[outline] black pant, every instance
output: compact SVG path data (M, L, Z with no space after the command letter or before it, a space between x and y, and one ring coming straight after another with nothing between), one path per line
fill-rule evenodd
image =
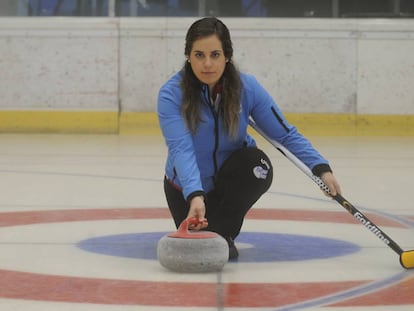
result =
M253 205L269 188L272 182L273 176L273 170L271 162L265 153L259 149L254 147L247 147L235 151L224 163L218 172L215 184L215 188L207 194L206 203L206 217L209 224L207 229L218 233L224 237L236 238L241 229L245 215ZM182 192L175 187L166 179L164 181L164 189L168 205L175 222L177 228L187 216L189 209L189 205L183 196Z

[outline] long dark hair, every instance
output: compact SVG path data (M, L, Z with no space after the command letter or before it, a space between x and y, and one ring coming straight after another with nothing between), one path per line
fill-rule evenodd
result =
M239 72L232 61L233 51L232 43L229 31L225 24L215 17L205 17L193 23L188 30L185 40L185 56L189 57L194 41L206 37L216 34L222 44L224 55L227 60L225 69L223 73L222 80L223 87L222 90L222 108L224 127L228 132L230 137L236 137L238 129L241 91L241 84ZM182 114L190 130L194 133L197 129L201 121L200 110L201 99L200 101L202 83L198 80L193 71L190 64L187 60L183 67L183 77L181 85L183 96Z

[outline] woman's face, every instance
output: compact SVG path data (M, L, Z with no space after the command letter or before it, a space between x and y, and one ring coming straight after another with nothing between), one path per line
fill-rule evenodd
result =
M224 55L222 44L217 35L211 35L194 41L192 47L188 60L195 75L201 82L207 84L211 90L220 79L224 71L227 60Z

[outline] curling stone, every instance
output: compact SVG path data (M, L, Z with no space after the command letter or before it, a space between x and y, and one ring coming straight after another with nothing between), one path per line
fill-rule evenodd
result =
M189 231L189 225L198 223L198 219L186 219L180 225L177 231L166 235L161 238L157 245L157 256L160 263L163 267L176 272L192 272L190 273L220 271L228 261L229 252L229 248L225 239L215 232L207 231Z

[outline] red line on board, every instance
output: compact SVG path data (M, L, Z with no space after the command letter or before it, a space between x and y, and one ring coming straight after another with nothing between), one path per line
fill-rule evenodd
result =
M0 213L0 227L46 223L62 222L83 221L115 220L130 219L162 219L171 217L168 208L159 208L130 208L108 209L89 209L38 211L10 212ZM353 224L358 224L358 221L348 214L344 212L297 210L279 209L269 209L253 208L247 215L247 219L272 220L283 220L302 221L323 222ZM367 216L379 226L402 227L407 227L400 223L383 216L371 214Z
M166 282L144 281L100 279L47 275L13 271L0 270L0 296L4 298L62 302L106 304L129 305L170 306L215 307L218 303L218 297L223 296L223 306L228 307L277 307L289 304L303 302L309 299L314 299L358 286L368 281L329 282L311 283L257 283L223 284L220 294L219 284L211 283L202 283Z
M326 222L348 224L360 224L353 216L346 212L340 211L321 211L299 210L277 209L269 209L253 208L248 213L247 217L252 219L275 220L309 221L316 222ZM401 223L380 215L366 213L365 215L377 225L381 226L398 227L408 227Z
M336 307L341 306L379 306L402 305L407 305L414 304L414 297L413 293L414 287L414 277L412 276L404 280L403 280L396 284L381 290L377 290L373 293L368 294L331 305Z
M38 211L12 212L0 213L0 227L11 226L36 224L41 223L70 222L77 221L88 221L111 220L134 219L156 219L169 218L170 214L168 208L121 208L119 209L86 209L64 210Z

